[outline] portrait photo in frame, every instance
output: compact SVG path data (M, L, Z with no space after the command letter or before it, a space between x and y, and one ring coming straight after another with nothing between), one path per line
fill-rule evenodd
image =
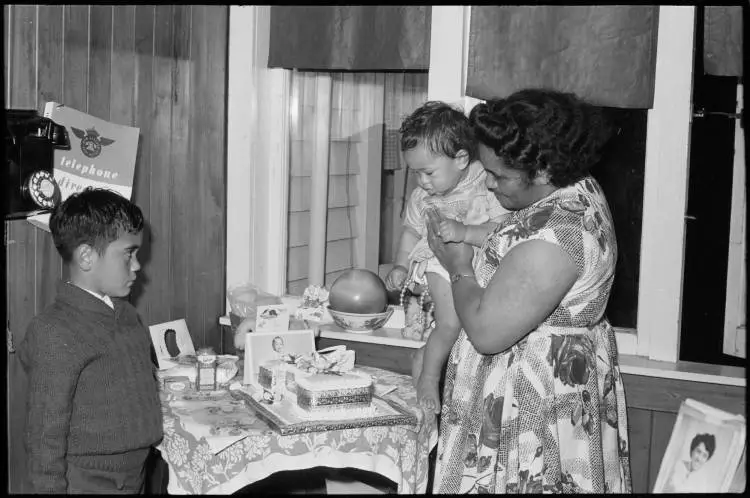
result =
M169 368L175 365L170 359L180 355L195 355L195 348L186 323L185 319L180 319L149 326L150 335L155 349L159 369L164 369Z
M654 487L653 493L725 493L735 486L739 477L744 487L744 466L740 464L745 448L746 423L744 417L726 412L691 399L682 402ZM740 471L743 475L735 475Z
M301 330L292 330L273 332L251 332L246 334L244 369L244 383L249 384L257 381L260 365L271 360L281 360L289 362L293 362L296 356L315 351L314 334L313 329L305 329Z

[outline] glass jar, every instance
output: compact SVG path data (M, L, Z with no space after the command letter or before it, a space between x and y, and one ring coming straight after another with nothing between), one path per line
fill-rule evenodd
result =
M205 348L198 351L196 367L196 390L201 391L217 390L217 358L212 348Z

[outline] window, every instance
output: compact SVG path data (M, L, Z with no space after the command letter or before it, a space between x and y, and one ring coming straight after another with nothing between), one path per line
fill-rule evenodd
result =
M388 250L399 224L399 181L403 184L398 145L398 129L402 118L426 99L426 73L358 73L292 71L290 94L290 158L288 239L287 252L287 292L300 294L312 279L330 285L341 272L352 267L363 267L376 271L383 258L389 262ZM315 222L310 210L316 195L325 197L326 215L324 251L321 246L316 254L311 242L311 225ZM313 187L316 161L322 161L327 178L327 195ZM384 184L388 203L381 202ZM327 154L316 153L316 149L324 148L327 144ZM310 278L317 270L318 278Z

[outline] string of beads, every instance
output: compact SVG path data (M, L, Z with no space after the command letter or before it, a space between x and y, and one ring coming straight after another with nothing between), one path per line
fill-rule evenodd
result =
M425 278L424 289L418 299L418 306L419 311L417 321L421 330L420 340L424 340L424 333L427 329L429 325L428 318L434 310L434 301L430 301L427 310L425 310L425 303L430 295L429 287ZM412 293L410 288L412 284L416 284L416 280L415 276L419 262L412 261L406 278L402 286L400 293L400 306L406 313L406 307L405 305L407 293Z

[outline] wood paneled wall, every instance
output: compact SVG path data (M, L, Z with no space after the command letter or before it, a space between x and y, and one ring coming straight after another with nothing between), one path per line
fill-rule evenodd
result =
M226 128L226 69L228 38L228 6L172 5L5 5L3 9L4 53L4 95L6 108L33 108L42 113L45 102L53 100L116 123L139 127L141 135L135 174L133 200L141 207L148 223L140 256L142 266L140 282L131 297L146 325L185 317L196 347L210 345L219 348L218 318L225 308ZM9 326L16 345L21 343L29 320L54 300L55 282L66 274L52 242L51 235L21 220L8 223L7 276ZM20 439L24 413L23 375L14 355L9 355L11 420L11 484L15 492L23 492L24 461Z

